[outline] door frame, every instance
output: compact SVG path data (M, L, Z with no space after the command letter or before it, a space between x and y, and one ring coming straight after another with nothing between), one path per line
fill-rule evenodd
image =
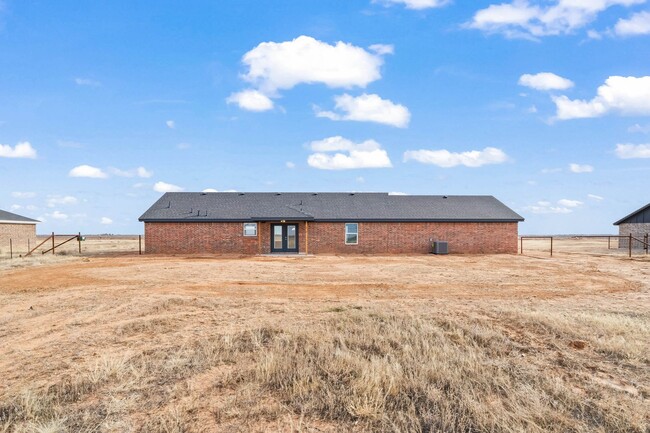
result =
M271 253L299 253L299 223L270 223L270 249ZM295 238L296 244L295 248L289 249L288 246L288 226L295 226ZM278 226L282 227L282 248L279 249L274 246L275 242L274 241L275 227Z

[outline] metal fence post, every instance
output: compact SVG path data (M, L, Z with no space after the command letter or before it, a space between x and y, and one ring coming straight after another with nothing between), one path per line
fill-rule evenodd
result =
M523 248L523 240L524 240L522 236L520 239L521 248L520 246L520 253L522 256L524 251Z
M629 245L628 243L629 251L629 256L631 259L632 255L632 235L630 232L629 237Z
M611 249L611 236L608 236L608 250Z
M551 241L550 244L550 255L552 258L553 254L553 237L551 237L550 240Z
M54 256L55 254L55 235L53 231L52 233L52 252Z
M141 235L137 236L139 237L139 255L142 255L142 237Z
M10 237L9 241L10 251L10 259L13 259L13 249L12 240Z
M81 235L79 231L77 239L78 241L78 249L80 256L81 254Z

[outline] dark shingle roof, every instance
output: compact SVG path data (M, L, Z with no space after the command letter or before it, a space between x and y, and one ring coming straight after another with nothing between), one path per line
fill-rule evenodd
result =
M166 193L139 218L140 221L154 222L241 221L313 220L322 221L482 221L488 222L523 221L522 217L492 196L416 196L390 195L385 193L211 193L174 192Z
M40 222L40 221L29 218L6 211L0 210L0 222L21 223L36 223Z

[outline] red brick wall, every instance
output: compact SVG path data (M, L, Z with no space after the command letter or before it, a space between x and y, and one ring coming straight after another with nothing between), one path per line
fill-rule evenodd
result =
M319 223L309 223L309 252L316 254L407 254L431 252L431 239L449 242L449 253L454 254L499 253L517 253L518 227L517 223L441 223L437 222L419 223L358 223L359 242L356 246L344 244L345 223Z
M243 223L235 223L187 222L189 223L145 223L145 252L150 253L178 254L207 253L234 254L258 254L258 237L243 237Z
M301 253L326 254L408 254L427 253L431 251L430 239L448 241L450 254L503 253L517 254L518 227L516 223L359 223L359 245L348 245L344 244L345 232L345 223L335 223L313 222L308 223L308 239L306 231L306 222L299 222L299 249ZM145 223L145 244L147 253L195 253L248 254L269 253L271 240L270 223L258 223L258 237L243 237L243 223Z

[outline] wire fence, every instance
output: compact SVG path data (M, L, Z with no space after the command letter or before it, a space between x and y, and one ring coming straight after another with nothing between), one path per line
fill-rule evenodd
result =
M39 235L34 238L4 239L0 243L0 259L12 259L49 255L107 255L130 254L142 254L144 250L144 238L140 235L84 235L79 234L61 234Z
M603 256L615 256L628 257L643 256L648 254L649 236L646 234L640 237L628 235L582 235L560 236L520 236L519 253L524 255L539 256L554 256L560 254L565 254Z

